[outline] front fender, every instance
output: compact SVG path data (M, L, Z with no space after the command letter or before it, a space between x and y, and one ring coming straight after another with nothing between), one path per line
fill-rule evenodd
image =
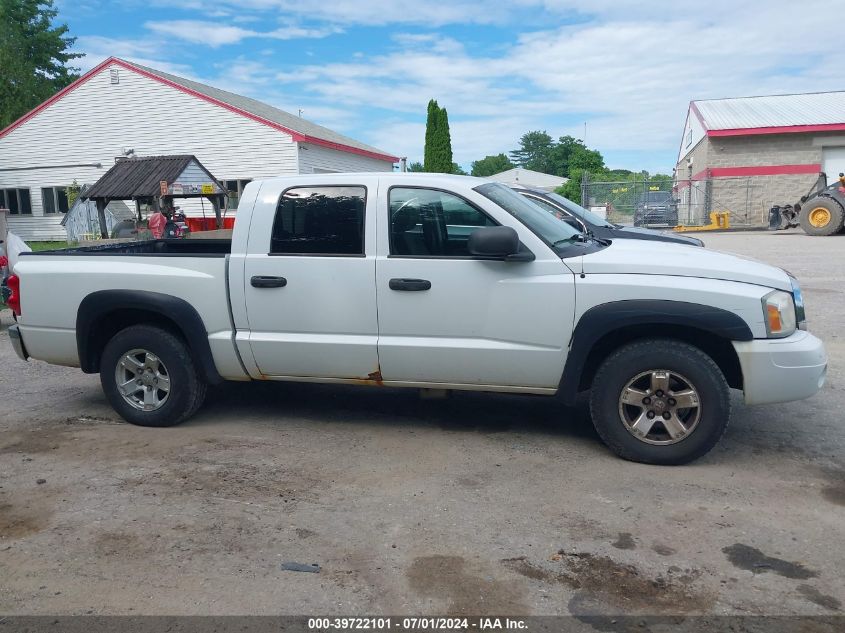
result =
M668 300L624 300L600 304L586 311L579 320L574 329L559 389L560 394L566 402L571 403L575 400L590 353L600 340L615 331L631 327L654 328L654 336L660 337L660 326L684 327L697 332L703 332L730 341L749 341L754 338L750 327L740 316L722 308L693 303Z

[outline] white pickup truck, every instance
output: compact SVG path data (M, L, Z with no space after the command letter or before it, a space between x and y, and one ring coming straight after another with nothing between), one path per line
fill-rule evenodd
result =
M475 178L430 174L369 173L304 175L253 181L244 191L232 240L164 240L24 254L14 267L10 303L18 319L8 332L18 355L98 373L110 404L130 423L152 426L176 425L199 409L209 385L225 380L280 380L557 395L562 405L574 403L578 393L589 389L592 420L606 445L623 458L657 464L681 464L701 456L716 444L730 420L730 388L742 389L746 404L783 402L812 396L824 383L827 362L823 344L806 330L799 282L779 268L691 246L628 240L600 241L579 233L504 185Z

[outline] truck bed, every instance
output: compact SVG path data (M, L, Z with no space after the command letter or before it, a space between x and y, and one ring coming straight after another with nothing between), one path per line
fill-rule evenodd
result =
M36 252L22 254L27 256L46 255L54 256L95 255L113 256L118 255L145 256L159 256L224 257L231 252L232 239L159 239L152 240L115 243Z

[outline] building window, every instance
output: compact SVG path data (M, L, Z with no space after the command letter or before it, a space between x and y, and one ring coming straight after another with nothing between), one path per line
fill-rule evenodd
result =
M238 205L244 189L246 185L252 181L251 179L238 179L236 180L225 180L223 183L227 192L228 202L228 209L236 209Z
M9 189L0 189L0 208L8 209L11 215L29 215L32 213L31 206L30 193L29 189L19 188L11 188Z
M298 187L287 190L281 198L277 207L272 233L271 254L348 255L364 256L364 215L366 200L366 188L357 186L325 186L321 187Z
M49 187L41 189L43 209L45 214L68 213L68 201L65 187Z

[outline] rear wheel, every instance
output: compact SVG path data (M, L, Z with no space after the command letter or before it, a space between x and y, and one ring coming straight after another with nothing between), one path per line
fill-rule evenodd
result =
M827 236L832 235L842 230L845 223L845 212L840 204L832 198L818 197L810 200L802 205L800 220L801 227L808 235L821 236Z
M726 429L730 415L729 387L720 369L712 359L698 348L680 341L663 339L649 339L625 345L610 355L601 365L594 379L591 393L590 406L593 423L604 443L619 456L632 461L655 464L683 464L694 460L708 452L718 441Z
M159 427L176 425L194 414L205 398L207 386L200 379L189 350L184 341L167 330L148 325L137 325L122 330L108 342L101 357L100 374L102 387L113 408L127 421L136 425Z

